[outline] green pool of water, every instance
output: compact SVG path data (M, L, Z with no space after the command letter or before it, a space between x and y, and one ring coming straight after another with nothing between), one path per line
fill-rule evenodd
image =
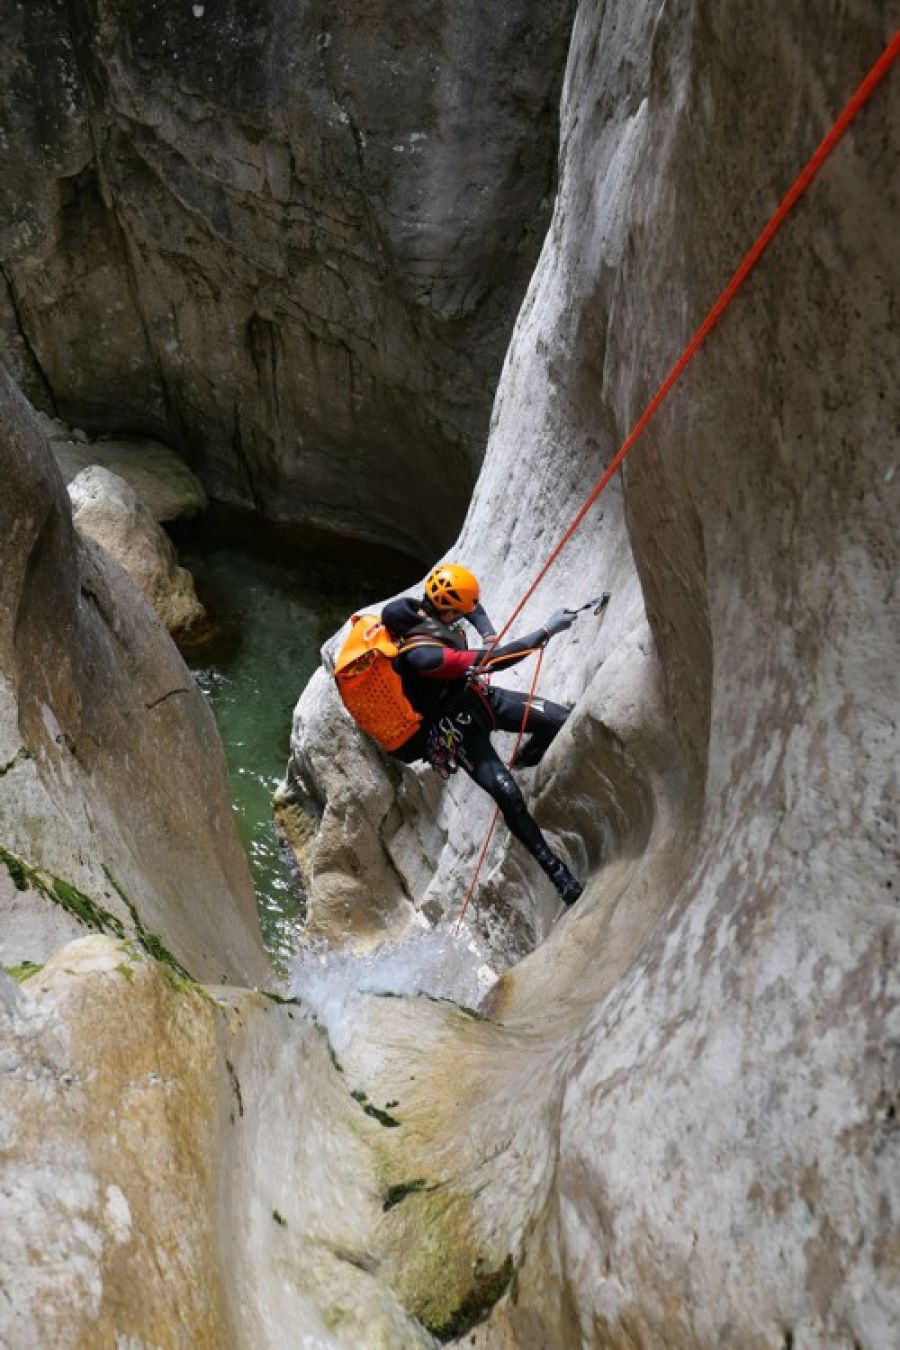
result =
M299 550L297 538L258 523L236 531L211 518L176 539L180 561L193 573L202 597L218 623L217 635L200 649L186 652L186 659L208 697L219 726L227 757L233 806L253 877L263 937L271 954L281 967L295 950L305 911L299 877L274 827L271 796L284 775L289 753L292 712L302 689L319 663L321 643L355 610L410 584L422 572L413 561L379 553L365 562L357 549L350 558L316 556Z

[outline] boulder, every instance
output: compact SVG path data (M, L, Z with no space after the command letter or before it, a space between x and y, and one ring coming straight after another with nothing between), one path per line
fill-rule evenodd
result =
M174 547L168 537L125 480L107 469L94 465L82 471L67 485L76 527L103 548L121 565L149 601L169 632L183 637L204 622L206 613L196 594L193 578L187 570L178 566Z
M39 413L39 418L67 486L87 467L99 465L125 480L154 519L161 523L194 516L207 508L208 500L202 485L181 456L159 442L148 439L136 441L110 437L91 438L54 418Z
M213 1158L219 1119L214 1007L198 991L177 990L155 963L138 959L125 943L89 936L67 946L17 988L5 974L0 1014L0 1053L5 1069L2 1102L4 1137L0 1207L5 1236L0 1257L0 1280L6 1292L0 1311L0 1342L14 1350L40 1345L142 1343L226 1344L224 1298L216 1270L216 1174Z

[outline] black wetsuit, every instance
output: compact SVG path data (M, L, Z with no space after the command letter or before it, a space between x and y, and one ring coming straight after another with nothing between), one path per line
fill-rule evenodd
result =
M461 768L496 801L511 832L530 851L562 892L561 880L581 891L561 861L555 857L528 810L521 790L489 740L493 730L519 732L527 700L526 694L479 683L476 672L489 674L517 663L546 642L548 633L543 628L497 647L491 654L489 646L468 650L463 633L431 617L422 618L422 603L406 600L387 605L381 617L397 641L406 644L394 662L409 701L424 719L421 728L393 754L407 764L427 757L428 734L435 723L449 724ZM567 720L569 708L537 697L531 703L527 724L529 739L516 758L517 768L536 763ZM480 607L470 618L484 640L494 636L488 617Z

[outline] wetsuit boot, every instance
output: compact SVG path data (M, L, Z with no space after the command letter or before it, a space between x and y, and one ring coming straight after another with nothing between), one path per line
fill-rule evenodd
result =
M567 906L573 906L583 892L583 887L566 866L546 845L543 844L531 850L542 869L552 882L560 897Z

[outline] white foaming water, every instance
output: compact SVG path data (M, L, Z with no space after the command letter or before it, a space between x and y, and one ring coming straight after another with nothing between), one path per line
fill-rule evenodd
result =
M307 1002L327 1029L332 1044L337 1052L346 1047L359 1023L360 1006L365 994L425 994L475 1007L497 978L474 943L464 937L456 938L446 931L430 930L410 937L399 944L384 944L368 955L311 946L290 965L289 992Z

